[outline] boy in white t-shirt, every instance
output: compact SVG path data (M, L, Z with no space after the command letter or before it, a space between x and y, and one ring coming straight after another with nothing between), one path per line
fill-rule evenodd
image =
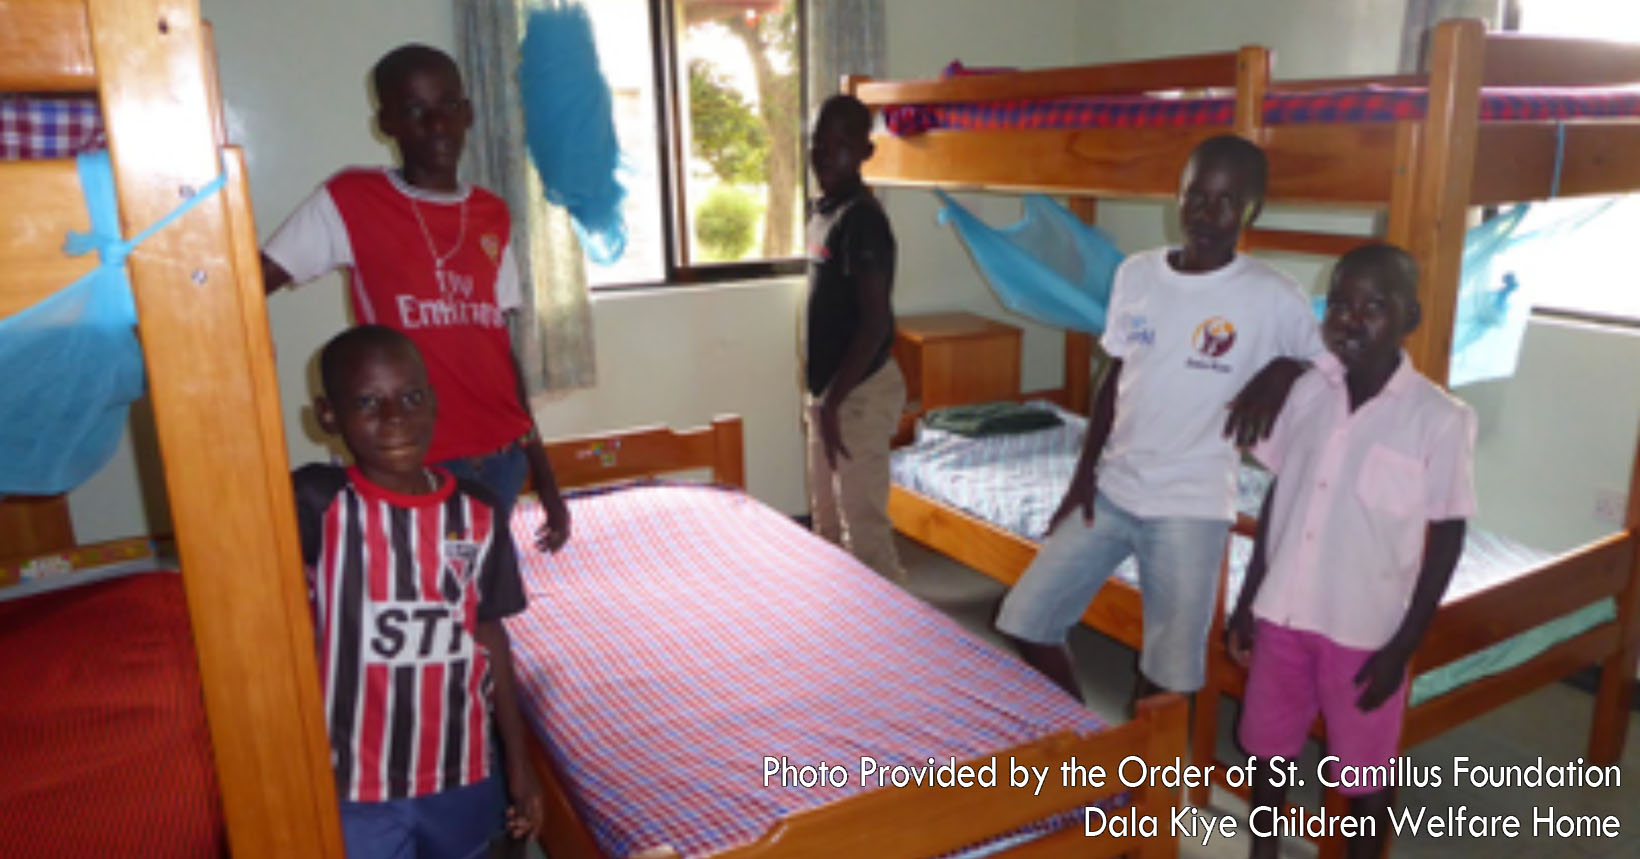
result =
M1141 253L1125 261L1116 274L1102 346L1112 359L1099 387L1077 470L1032 564L1004 601L996 623L1028 662L1077 697L1081 695L1064 638L1108 577L1130 554L1137 557L1144 612L1138 696L1160 689L1190 693L1203 683L1206 641L1217 591L1217 575L1234 512L1237 448L1265 434L1307 360L1325 351L1308 299L1296 282L1273 268L1235 251L1242 231L1261 210L1267 172L1266 156L1254 143L1225 134L1199 143L1182 173L1179 214L1184 245Z

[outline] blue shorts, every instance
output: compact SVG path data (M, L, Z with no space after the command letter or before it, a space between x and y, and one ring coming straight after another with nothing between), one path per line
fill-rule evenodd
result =
M1143 643L1139 670L1153 683L1171 691L1192 692L1203 686L1207 638L1216 601L1218 574L1227 543L1230 522L1216 519L1140 518L1115 505L1101 493L1096 496L1094 522L1090 527L1078 511L1073 511L1044 539L1032 563L1004 600L995 625L1002 633L1036 644L1061 644L1106 581L1128 556L1137 556L1143 609Z
M472 480L482 484L496 496L498 517L510 522L510 513L525 482L528 472L528 459L522 448L515 444L498 452L483 456L455 458L437 463L457 477Z
M501 776L493 775L484 781L452 790L409 799L374 802L340 802L341 824L348 859L482 859L487 856L492 838L501 833L505 825L506 801Z

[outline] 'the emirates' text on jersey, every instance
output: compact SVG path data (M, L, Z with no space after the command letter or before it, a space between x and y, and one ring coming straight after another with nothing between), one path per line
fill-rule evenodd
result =
M492 496L481 486L436 469L439 489L426 495L400 495L370 483L355 469L309 464L293 475L334 767L340 798L352 801L379 801L428 795L481 781L489 775L491 681L488 654L474 639L475 625L522 611L525 603L510 532L494 519Z

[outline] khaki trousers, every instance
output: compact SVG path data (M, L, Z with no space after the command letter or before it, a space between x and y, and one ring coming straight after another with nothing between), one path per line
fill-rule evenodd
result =
M904 578L886 508L890 486L889 445L898 428L906 397L904 380L896 363L892 360L851 390L838 409L842 441L850 455L839 454L835 470L827 464L817 416L822 397L806 395L807 461L813 530L825 539L843 547L863 563L890 579L900 580Z

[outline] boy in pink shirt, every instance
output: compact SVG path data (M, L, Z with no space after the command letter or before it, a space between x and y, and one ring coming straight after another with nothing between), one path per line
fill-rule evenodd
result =
M1231 655L1250 668L1239 735L1246 752L1260 758L1296 758L1318 713L1323 719L1335 768L1382 766L1397 753L1408 685L1407 666L1437 608L1461 553L1467 518L1475 512L1472 467L1475 421L1472 410L1415 371L1399 344L1419 323L1416 263L1404 250L1376 243L1347 253L1333 270L1322 332L1329 351L1297 382L1270 436L1252 452L1276 477L1264 502L1254 552L1226 634ZM1391 788L1339 788L1349 798L1351 815L1376 818L1376 831L1350 839L1350 856L1380 856L1387 829ZM1261 766L1253 783L1252 814L1270 815L1285 807L1285 789ZM1279 837L1254 837L1252 857L1273 857L1279 854Z

